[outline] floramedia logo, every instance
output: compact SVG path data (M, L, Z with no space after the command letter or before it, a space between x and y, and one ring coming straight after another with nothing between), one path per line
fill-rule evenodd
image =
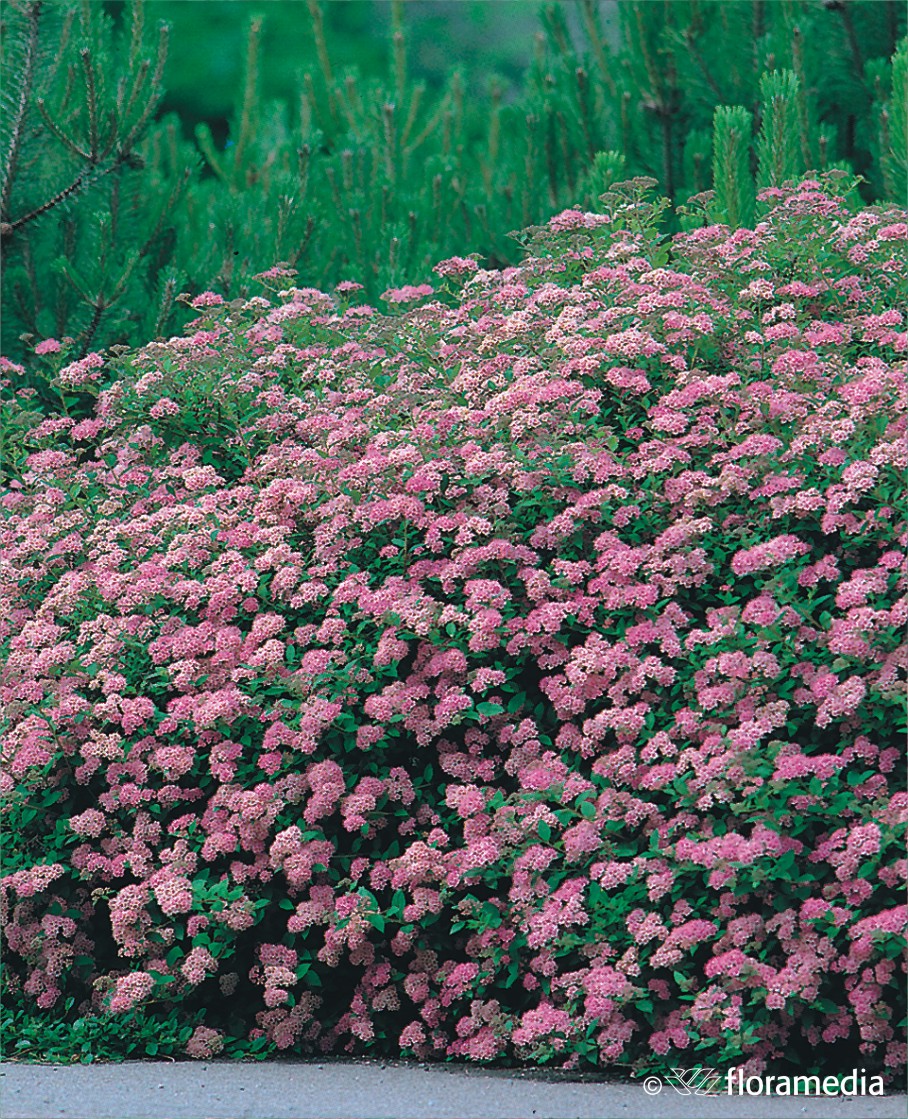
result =
M698 1068L691 1069L672 1068L664 1077L665 1082L673 1087L678 1094L686 1095L713 1096L718 1095L722 1088L722 1075L711 1068ZM661 1093L664 1081L658 1076L650 1076L643 1082L644 1091L651 1095Z
M884 1095L884 1081L881 1075L866 1076L866 1069L853 1069L847 1074L821 1077L814 1075L745 1075L743 1068L733 1068L722 1074L711 1068L698 1067L694 1069L673 1068L662 1077L651 1075L643 1081L644 1091L649 1095L658 1095L666 1084L682 1095L716 1096L722 1093L729 1095L843 1097Z

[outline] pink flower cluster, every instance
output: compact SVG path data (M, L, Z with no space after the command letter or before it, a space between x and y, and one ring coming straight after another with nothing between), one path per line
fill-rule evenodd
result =
M669 266L660 245L603 217L567 210L537 234L521 267L481 273L464 257L441 263L439 276L470 276L457 298L389 317L306 288L253 299L225 320L216 294L202 294L192 332L117 360L89 418L18 416L31 441L21 478L0 499L0 692L5 825L13 870L2 879L6 974L16 997L52 1009L71 996L80 1015L144 1011L191 1019L190 1056L213 1057L235 1025L279 1049L592 1064L686 1064L697 1045L759 1072L797 1052L853 1052L863 1067L901 1067L906 865L903 743L895 731L908 661L901 635L908 617L904 481L908 419L899 210L850 213L842 200L808 185L777 193L754 231L707 226L674 236ZM100 374L92 354L60 373L75 388ZM220 417L217 446L196 419L199 398ZM432 292L426 285L385 293L401 304Z

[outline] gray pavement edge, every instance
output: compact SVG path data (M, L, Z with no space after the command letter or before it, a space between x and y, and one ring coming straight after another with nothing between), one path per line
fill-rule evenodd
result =
M898 1092L879 1097L818 1098L771 1098L751 1096L685 1096L666 1084L658 1095L646 1095L641 1085L546 1073L399 1062L278 1060L263 1062L134 1062L81 1065L55 1065L6 1062L0 1065L0 1116L4 1119L905 1119L907 1098Z

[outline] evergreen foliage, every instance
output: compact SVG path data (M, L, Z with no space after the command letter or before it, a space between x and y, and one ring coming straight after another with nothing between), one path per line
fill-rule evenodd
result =
M754 192L750 175L749 156L750 138L752 134L752 114L742 106L722 106L716 107L713 134L713 183L717 199L721 199L722 210L716 212L716 218L734 227L749 226L754 211Z
M129 337L155 335L167 326L183 278L172 262L181 199L190 176L190 161L175 162L162 174L161 161L149 152L161 149L161 126L151 126L160 97L167 51L167 28L160 27L153 47L146 30L142 2L135 3L123 35L116 35L100 4L53 4L30 1L7 5L4 15L4 72L17 78L4 81L2 194L2 246L4 270L4 350L16 349L10 338L24 331L35 339L69 336L77 353Z
M809 138L802 129L799 108L802 90L798 76L791 69L765 73L760 84L762 100L762 126L757 145L758 163L758 178L761 186L779 186L796 175L802 154L809 146Z
M643 2L623 0L617 5L619 47L614 49L596 0L581 0L569 21L562 6L547 6L523 90L510 100L502 82L489 78L484 95L465 95L470 75L454 69L446 89L434 91L411 76L403 5L394 4L386 74L360 74L338 63L319 0L307 0L312 49L318 65L304 72L292 104L262 97L263 18L250 20L245 73L226 145L201 123L193 144L184 140L177 120L154 121L165 75L166 31L151 50L141 0L131 4L120 33L98 3L10 0L3 18L6 85L2 156L4 352L21 360L39 339L70 337L75 354L174 332L182 323L178 291L214 289L230 298L252 294L254 275L280 262L299 271L300 283L328 289L342 279L362 283L370 300L405 280L420 281L437 258L476 251L492 265L514 263L522 251L509 232L576 204L593 211L609 185L627 175L653 176L674 205L673 227L705 219L683 207L689 197L704 195L706 218L740 225L752 219L755 189L838 166L864 175L864 201L906 196L908 70L902 6L889 0L755 0Z
M893 199L908 197L908 95L908 40L903 40L893 58L891 67L892 93L879 108L880 131L879 150L884 192Z

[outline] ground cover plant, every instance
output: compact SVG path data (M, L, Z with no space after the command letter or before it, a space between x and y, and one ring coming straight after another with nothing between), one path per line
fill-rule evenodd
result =
M359 301L355 283L327 293L300 287L280 268L259 276L263 295L229 303L212 291L195 297L189 334L112 357L75 357L54 340L38 346L60 407L42 416L6 360L3 422L13 480L1 501L5 1015L21 1053L364 1053L634 1070L701 1063L780 1071L904 1067L904 627L906 616L905 211L849 208L852 183L831 177L764 192L753 230L704 224L666 240L647 182L633 181L605 199L606 214L568 210L528 233L521 266L484 272L468 257L439 262L431 284L386 290L381 309Z

